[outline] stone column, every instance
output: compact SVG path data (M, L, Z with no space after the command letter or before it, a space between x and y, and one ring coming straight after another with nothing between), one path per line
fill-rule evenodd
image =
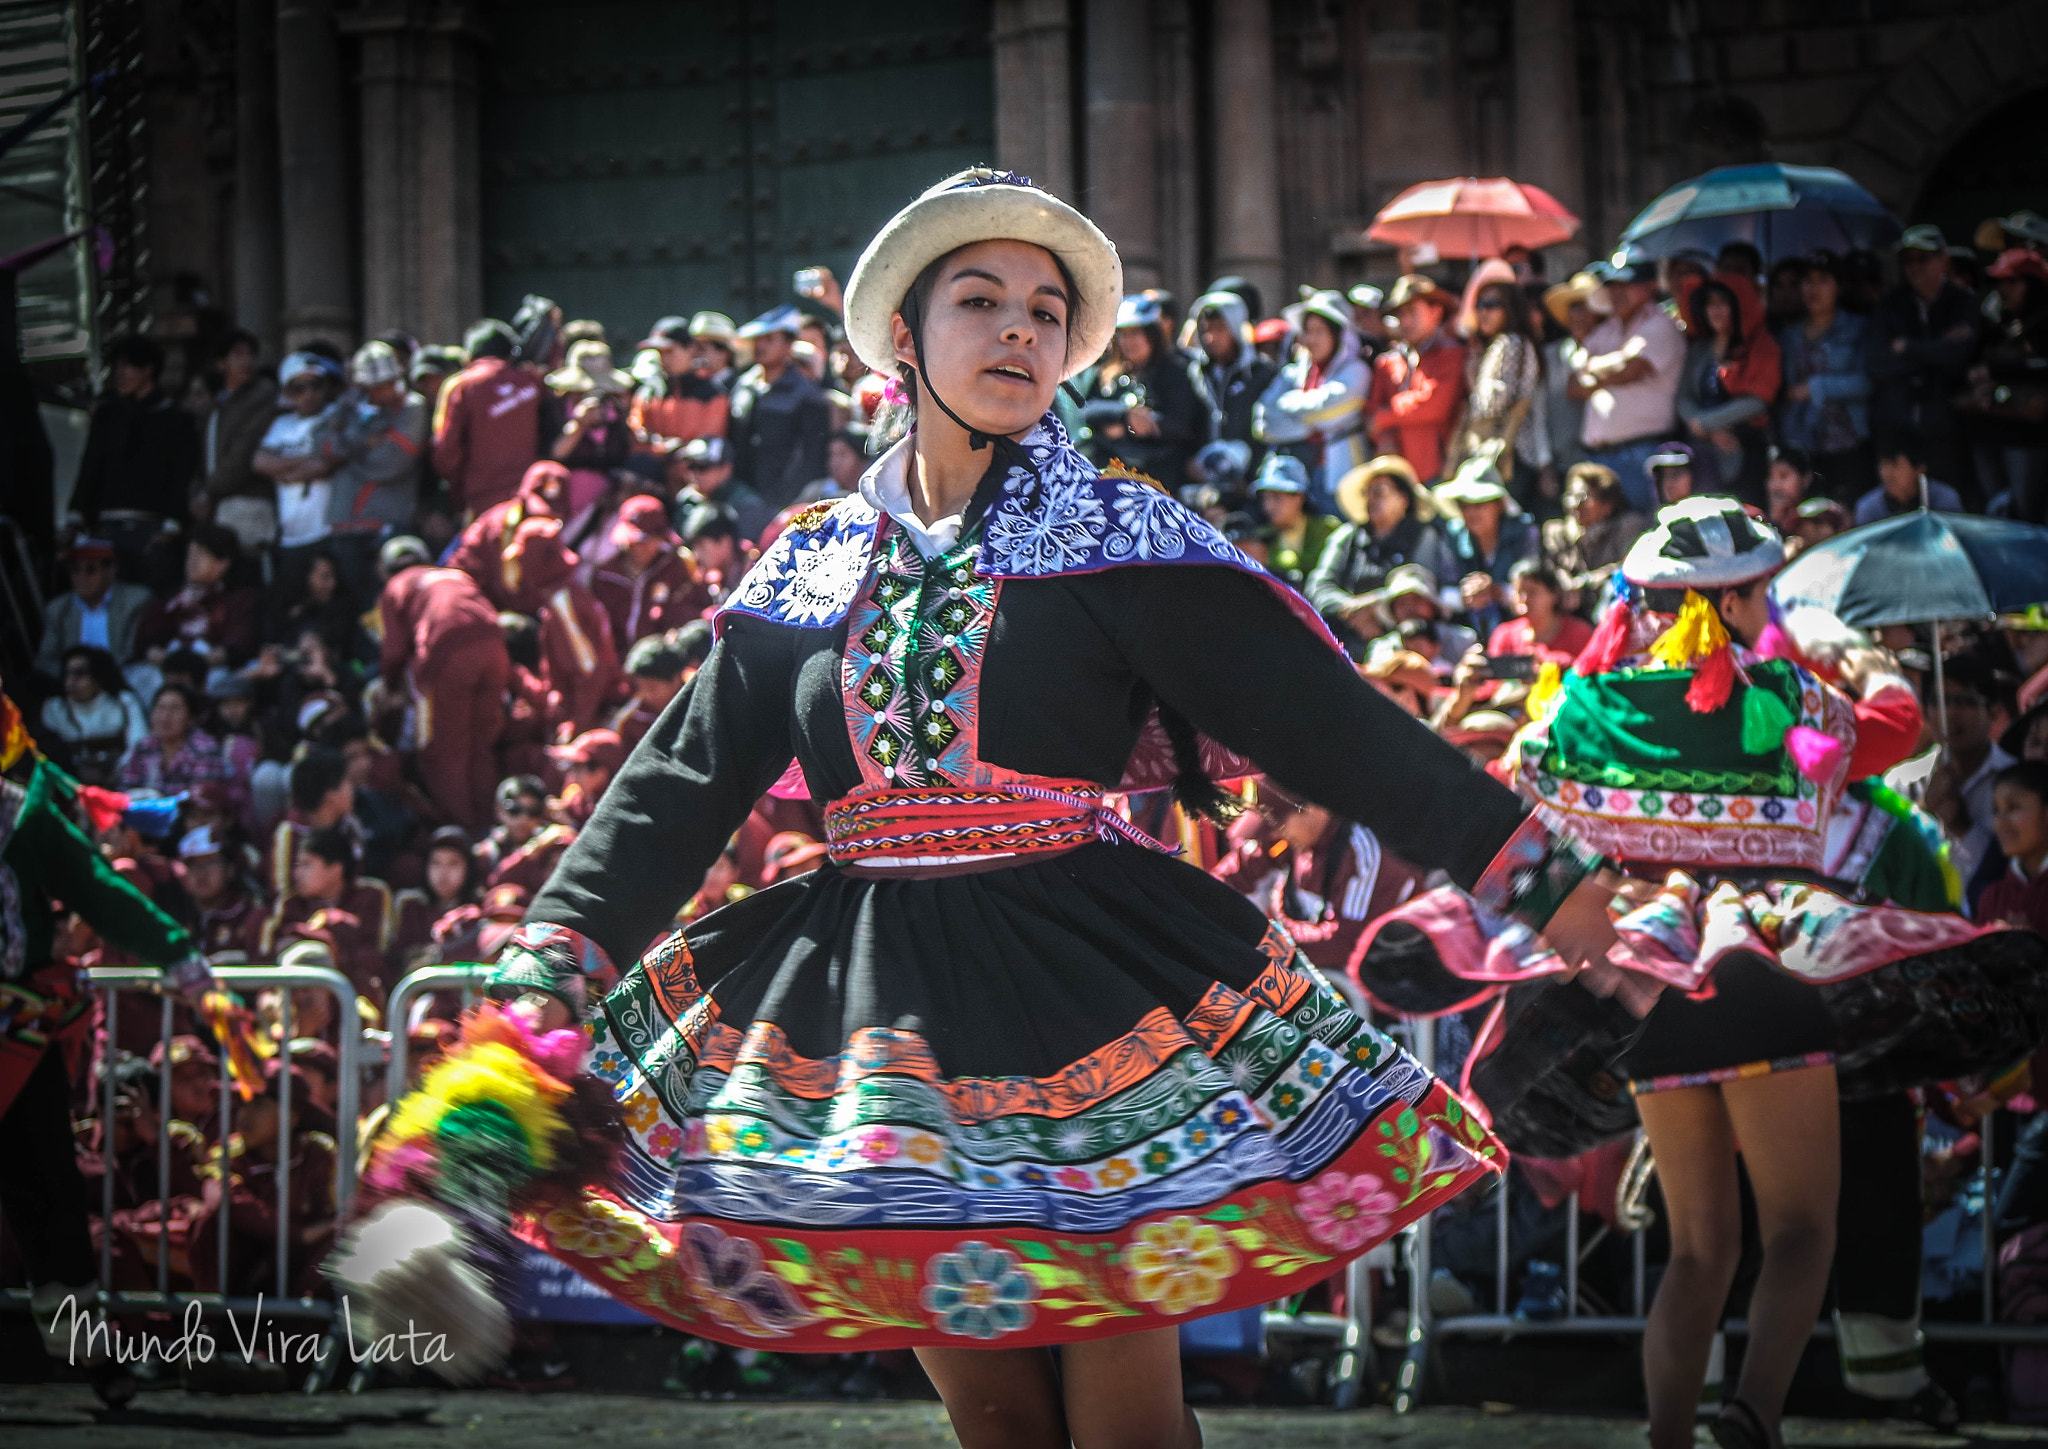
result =
M339 45L331 0L277 0L277 103L283 237L283 344L287 349L321 336L346 349L355 343L357 318L353 300L351 249Z
M1156 0L1153 6L1154 80L1155 90L1154 127L1160 273L1163 285L1175 294L1184 311L1204 279L1200 274L1202 233L1200 213L1195 67L1188 0Z
M1085 178L1084 208L1120 250L1127 293L1161 284L1155 153L1152 36L1147 0L1090 0L1086 13L1086 132L1083 173Z
M279 325L281 274L275 0L236 0L236 161L232 243L234 320L260 338L266 351L274 356L282 341Z
M1045 189L1069 201L1076 197L1074 143L1071 109L1070 58L1071 28L1068 0L994 0L992 33L995 91L995 154L998 165L1029 177Z
M480 162L478 131L478 30L466 5L444 4L431 8L388 1L359 8L344 27L361 39L360 93L365 332L374 333L400 327L430 341L451 341L482 314Z
M1215 236L1213 272L1218 275L1239 274L1257 287L1269 315L1291 298L1282 295L1285 279L1272 27L1269 0L1216 0L1213 10L1212 54L1215 115Z
M1543 187L1585 223L1579 235L1553 249L1565 268L1549 267L1551 279L1560 280L1588 258L1594 240L1588 235L1593 219L1587 215L1572 0L1514 0L1514 179Z

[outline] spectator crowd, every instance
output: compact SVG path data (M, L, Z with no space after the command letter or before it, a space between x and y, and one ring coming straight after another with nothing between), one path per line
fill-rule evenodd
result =
M316 340L273 362L242 332L173 400L154 340L116 340L71 503L33 675L7 681L44 750L83 783L176 807L121 814L100 839L128 879L198 931L214 960L335 967L354 985L366 1027L410 1037L419 1062L450 1040L459 999L430 993L387 1020L390 988L418 965L490 960L633 748L710 652L710 614L800 508L850 492L889 436L883 385L846 346L832 274L807 268L806 294L742 325L712 310L664 317L629 340L531 295L509 321L479 320L455 346L390 331L347 353ZM1568 669L1601 617L1613 571L1659 507L1697 493L1735 496L1802 546L1922 505L2041 521L2048 512L2048 223L2025 212L1999 223L2006 245L1985 257L1914 225L1893 254L1765 259L1745 243L1655 261L1620 255L1553 284L1527 251L1345 292L1306 288L1274 312L1243 278L1221 277L1188 305L1157 290L1124 299L1109 350L1058 403L1077 447L1157 481L1306 595L1374 685L1481 761L1499 758L1550 668ZM322 992L296 991L284 1065L296 1085L289 1143L266 1096L234 1106L224 1147L215 1055L189 1021L162 1041L154 1008L119 1016L114 1158L121 1261L154 1284L158 1213L177 1217L175 1285L214 1286L212 1213L229 1212L237 1245L227 1276L254 1289L270 1267L276 1163L288 1156L305 1276L332 1232L337 1014ZM2038 610L1981 627L1888 630L1882 639L1926 690L1927 739L1898 782L1942 824L1970 906L2048 926L2039 801L2023 826L2009 767L2048 759L2048 619ZM1290 801L1278 819L1220 843L1216 867L1281 915L1333 970L1366 921L1421 885L1315 806ZM684 920L821 862L822 820L807 798L766 797L682 910ZM177 1160L170 1206L157 1201L157 1121L171 1113ZM81 927L67 947L84 964L123 964ZM93 1120L80 1150L99 1172L102 1123ZM171 1101L156 1100L163 1051L174 1066Z

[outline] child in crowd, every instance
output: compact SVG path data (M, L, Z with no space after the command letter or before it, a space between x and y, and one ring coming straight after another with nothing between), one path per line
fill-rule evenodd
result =
M1977 911L1982 921L2008 921L2048 935L2048 817L2048 763L2028 759L2006 767L1994 778L1992 831L2011 864L2008 873L1985 889Z

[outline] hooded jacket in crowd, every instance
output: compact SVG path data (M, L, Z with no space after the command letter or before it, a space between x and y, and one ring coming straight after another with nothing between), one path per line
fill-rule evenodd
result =
M1251 466L1256 468L1261 450L1253 435L1254 408L1279 371L1279 364L1260 355L1250 340L1249 312L1243 299L1233 292L1211 292L1198 298L1189 315L1198 320L1204 311L1216 310L1240 344L1235 359L1227 365L1216 365L1200 347L1199 327L1193 340L1194 353L1188 365L1189 380L1211 414L1211 438L1244 442L1255 448Z

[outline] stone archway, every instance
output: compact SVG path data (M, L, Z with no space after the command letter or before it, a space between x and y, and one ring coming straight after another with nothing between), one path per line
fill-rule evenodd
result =
M1912 217L1934 172L1953 146L1985 116L2040 85L2048 72L2048 7L2033 0L2016 0L1995 10L1952 23L1935 35L1866 98L1831 159L1865 184L1899 216Z

